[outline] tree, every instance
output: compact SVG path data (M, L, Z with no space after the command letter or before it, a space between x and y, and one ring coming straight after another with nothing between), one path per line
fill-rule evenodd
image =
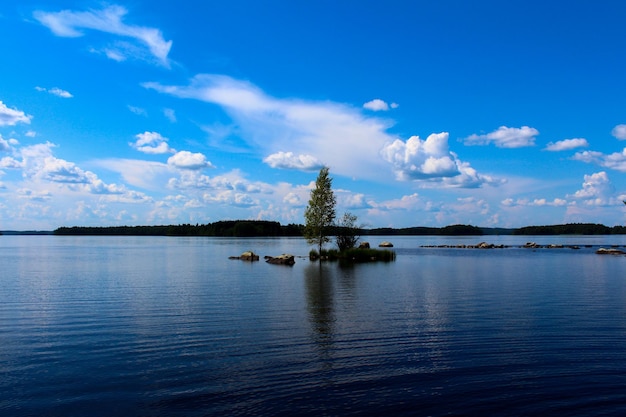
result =
M338 223L336 231L336 242L340 252L345 250L354 248L356 245L360 237L359 232L360 228L356 225L357 216L350 213L346 212Z
M328 234L330 228L333 224L336 215L335 211L336 199L332 190L332 178L329 177L329 167L324 167L320 171L316 181L315 188L311 190L309 203L305 211L305 221L304 236L309 244L314 244L318 246L320 255L324 243L331 242Z

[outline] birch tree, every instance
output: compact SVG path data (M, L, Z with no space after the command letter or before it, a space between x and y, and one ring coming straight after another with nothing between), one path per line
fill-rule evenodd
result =
M333 225L336 214L335 208L336 204L336 199L332 190L332 178L329 177L329 167L324 167L320 171L316 181L315 188L311 190L309 203L305 211L305 224L304 235L308 243L317 245L319 250L317 254L320 254L324 243L330 242L329 232L332 225Z

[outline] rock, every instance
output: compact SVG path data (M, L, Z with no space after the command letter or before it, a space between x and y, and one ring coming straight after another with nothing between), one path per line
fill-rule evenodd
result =
M271 264L284 265L288 265L290 266L295 264L295 259L294 255L286 254L281 254L281 255L274 257L269 256L265 256L266 262Z
M232 256L228 258L231 259L238 259L246 261L258 261L260 256L251 251L245 251L247 252L243 252L240 256Z
M379 243L379 247L393 247L393 244L387 241L386 241Z
M622 255L626 254L626 252L625 252L621 250L612 248L610 249L603 248L599 248L596 252L596 254L607 255Z
M361 242L359 245L359 249L369 249L370 247L370 246L369 242Z
M539 248L540 246L540 245L534 242L528 242L522 247L527 248Z

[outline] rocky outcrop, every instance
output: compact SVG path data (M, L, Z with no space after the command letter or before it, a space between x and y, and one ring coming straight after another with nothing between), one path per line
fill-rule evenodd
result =
M393 244L390 242L386 241L379 243L379 247L393 247Z
M274 257L270 256L266 256L264 257L267 263L272 264L282 265L286 265L291 266L295 264L295 259L294 255L286 254L281 254L281 255Z
M243 252L240 256L232 256L228 258L230 259L238 259L246 261L259 261L259 255L258 255L251 251L245 251L247 252Z

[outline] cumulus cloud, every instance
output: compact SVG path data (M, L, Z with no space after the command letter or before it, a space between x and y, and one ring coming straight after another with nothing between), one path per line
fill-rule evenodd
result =
M165 41L160 30L153 28L124 24L123 19L128 12L126 8L116 5L112 5L99 10L78 11L66 10L55 12L36 11L32 14L39 22L50 29L55 35L63 37L78 37L83 36L82 30L87 29L108 33L130 39L148 48L149 52L163 65L169 66L168 55L173 41ZM123 48L107 48L107 56L117 60L127 57Z
M606 172L602 171L594 174L584 176L584 181L581 189L575 192L571 197L582 200L586 205L601 206L611 205L616 203L614 196L615 190Z
M585 151L576 153L571 159L588 163L592 163L603 167L616 170L622 172L626 172L626 147L622 152L618 152L611 154L605 154L595 151Z
M29 124L32 118L32 116L26 114L22 111L15 109L10 108L5 105L1 100L0 102L0 126L13 126L19 123L24 123Z
M545 150L554 152L559 151L563 151L570 150L582 147L587 147L589 145L586 139L582 138L575 138L573 139L567 139L555 142L551 142L546 146Z
M11 139L13 138L7 140L2 137L2 135L0 135L0 152L8 152L12 150L12 147L18 145L19 142L15 139Z
M403 180L425 179L435 177L451 177L459 174L459 169L448 147L448 132L443 132L436 134L430 134L426 140L422 140L417 136L413 136L406 141L407 142L397 139L383 148L381 152L384 159L393 165L395 171L398 179Z
M133 143L129 143L132 147L141 152L149 154L157 154L176 153L175 149L171 148L167 142L169 140L157 132L146 132L135 135L137 140Z
M311 155L296 155L291 152L281 152L283 151L270 155L263 160L264 162L273 168L289 169L293 169L307 171L313 171L321 169L323 165L321 162Z
M475 134L471 135L463 140L465 145L487 145L493 143L495 146L503 148L516 148L534 146L535 142L535 137L539 134L538 130L527 126L523 126L520 128L514 128L503 126L490 133L481 135Z
M614 137L620 140L626 140L626 124L619 124L614 127L611 132Z
M61 88L56 87L49 89L45 89L47 88L36 86L38 87L35 87L36 90L42 92L47 92L50 94L63 98L72 98L73 96L71 93L65 90L59 89Z
M14 167L22 169L24 177L36 184L43 183L52 183L64 186L71 191L105 195L109 194L122 195L133 195L132 200L136 201L139 197L147 199L143 194L129 191L124 185L108 184L101 180L95 173L82 169L72 162L55 157L52 151L55 145L48 142L25 147L19 149L19 153L22 159L21 161L14 160Z
M387 111L391 108L397 108L399 104L393 103L389 104L386 102L380 99L374 99L370 101L363 104L363 108L373 111Z
M181 151L168 158L167 164L179 169L192 170L199 170L204 168L213 167L213 166L206 158L204 154L198 153L194 153L187 151Z
M426 187L443 185L449 187L475 188L485 184L496 185L502 181L487 176L481 175L467 163L458 159L457 155L449 150L448 143L448 132L443 132L429 135L424 141L415 135L406 141L397 139L383 148L381 152L382 157L392 165L397 178L401 180L415 180L422 181L422 185Z
M308 155L328 165L333 173L362 179L366 178L385 181L389 175L388 165L380 157L380 149L394 138L385 131L390 125L388 121L372 117L366 117L357 109L345 105L328 102L316 102L292 99L280 99L269 96L253 84L222 75L202 74L193 78L188 86L174 86L157 83L143 83L144 87L180 98L191 98L219 105L231 116L239 134L246 146L241 148L248 150L253 149L264 155L274 155L289 148L295 155Z

